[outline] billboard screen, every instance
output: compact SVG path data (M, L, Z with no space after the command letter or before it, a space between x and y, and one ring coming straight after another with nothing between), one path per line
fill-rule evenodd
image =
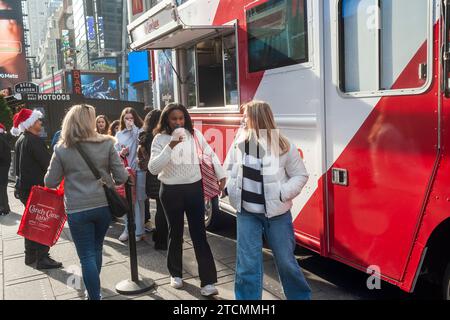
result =
M0 89L11 87L18 83L27 81L26 55L24 45L24 35L22 15L21 5L21 1L13 0L0 0L0 30L2 31L0 34Z
M96 99L115 100L119 100L119 84L118 77L116 73L104 73L88 72L82 71L81 76L82 92L85 98L89 98ZM72 93L72 78L71 73L66 73L67 81L66 90L70 93Z
M95 25L95 21L93 16L90 16L86 17L87 26L88 40L91 41L95 40L96 38Z
M129 71L130 79L130 83L137 83L151 80L150 79L149 64L149 51L136 51L128 53Z
M116 73L118 68L117 58L115 57L108 57L104 58L92 58L91 61L91 69L96 71L111 72Z

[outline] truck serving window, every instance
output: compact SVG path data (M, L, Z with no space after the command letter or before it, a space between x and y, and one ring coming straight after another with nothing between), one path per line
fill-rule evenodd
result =
M187 102L190 108L216 108L234 106L238 106L239 100L236 43L235 33L203 41L186 50L186 57L185 61L186 71L182 73L186 80Z
M423 0L341 0L339 10L340 19L339 34L340 89L346 93L369 92L373 93L388 90L411 89L424 87L427 79L427 73L429 22L429 1Z
M307 62L308 58L307 10L306 4L307 0L270 0L262 4L252 8L246 11L248 40L248 48L249 72L254 72L282 67Z

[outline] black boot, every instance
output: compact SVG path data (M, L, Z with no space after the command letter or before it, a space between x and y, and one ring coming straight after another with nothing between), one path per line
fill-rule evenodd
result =
M37 259L37 256L35 252L29 252L25 251L25 263L28 267L29 266L35 263Z
M45 255L44 257L40 258L38 262L37 263L36 267L38 270L49 269L54 269L61 268L63 264L52 259L49 255Z
M25 264L29 266L35 263L36 262L38 257L36 248L34 247L33 242L25 238L24 241L24 245L25 249L24 254L25 252Z

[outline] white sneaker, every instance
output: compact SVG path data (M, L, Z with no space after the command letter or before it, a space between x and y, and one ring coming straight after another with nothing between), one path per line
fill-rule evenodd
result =
M219 294L217 289L214 285L210 284L211 285L207 285L201 288L201 295L206 296L211 296Z
M171 277L171 284L170 282L171 287L175 288L176 289L180 289L183 285L183 280L181 278L177 277Z
M120 240L118 241L124 242L128 241L129 236L128 235L128 231L127 230L123 231L123 232L118 239Z
M149 220L145 225L144 227L146 232L150 233L154 231L156 229L153 226L153 225L152 221Z
M135 237L137 243L138 242L140 241L143 240L144 236L142 235L138 236Z

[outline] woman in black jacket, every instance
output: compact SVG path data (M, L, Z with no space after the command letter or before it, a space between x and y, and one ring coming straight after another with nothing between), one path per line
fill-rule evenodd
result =
M161 115L161 111L156 109L147 114L144 120L143 133L142 131L139 137L138 158L138 165L147 171L146 182L146 193L149 198L156 201L157 208L155 216L155 229L153 232L153 236L154 246L156 250L167 250L168 228L167 221L159 198L160 182L156 175L152 175L148 170L148 164L151 153L151 146L154 138L153 131L156 127L159 121Z
M8 176L11 160L11 148L6 138L6 130L4 125L0 123L0 215L5 215L9 214L10 210L8 199L7 190L8 180Z

